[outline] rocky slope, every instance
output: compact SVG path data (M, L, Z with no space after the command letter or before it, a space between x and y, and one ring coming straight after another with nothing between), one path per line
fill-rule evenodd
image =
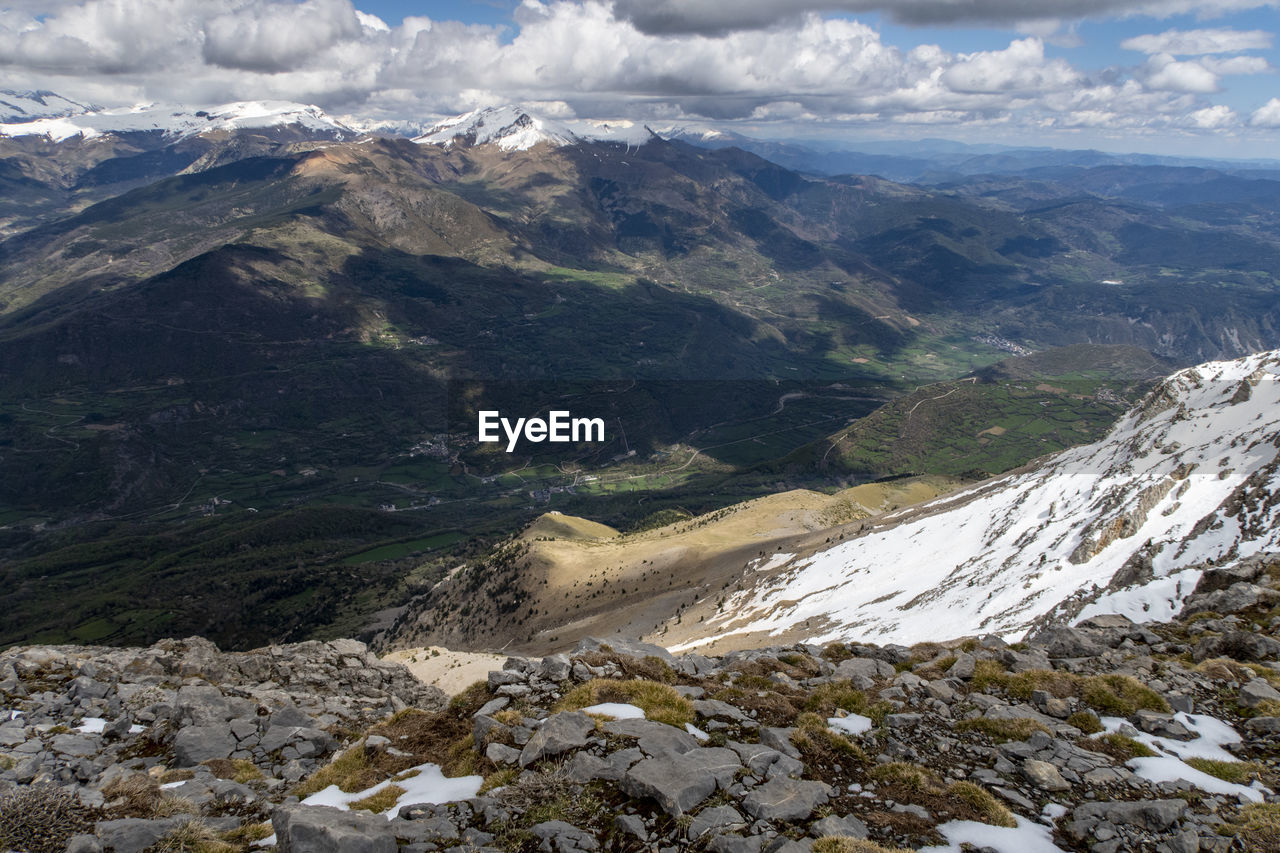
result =
M1120 612L1142 621L1170 616L1193 589L1206 565L1231 565L1280 545L1280 350L1226 362L1209 363L1173 374L1132 410L1099 442L1060 453L1029 469L879 520L837 545L788 561L773 559L774 573L746 577L734 595L711 595L684 625L682 648L736 633L755 637L787 633L820 643L841 640L903 641L930 632L950 637L991 631L1011 638L1047 617Z
M445 705L440 694L412 683L403 668L378 662L358 642L334 641L223 655L201 640L167 641L145 650L29 646L0 655L0 846L35 851L325 851L870 851L975 847L1007 853L1061 850L1279 850L1276 760L1280 739L1280 595L1272 587L1280 565L1257 558L1243 567L1205 572L1183 618L1141 627L1120 616L1097 617L1074 628L1055 627L1012 647L995 636L913 646L846 644L775 647L710 658L627 641L585 641L571 654L512 659Z

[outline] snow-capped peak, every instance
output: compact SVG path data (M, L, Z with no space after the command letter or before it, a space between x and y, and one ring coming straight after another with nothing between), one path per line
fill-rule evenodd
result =
M20 92L9 90L0 90L0 123L25 122L46 118L64 117L90 111L96 108L76 102L50 91L36 91Z
M794 561L725 602L725 613L702 627L708 639L736 633L799 631L818 644L836 639L910 643L990 633L1017 636L1047 616L1079 619L1104 613L1122 613L1137 621L1167 619L1179 610L1209 562L1222 567L1258 555L1280 553L1280 350L1183 370L1169 377L1098 442L1056 454L1029 472L1007 476L880 520L862 535Z
M57 142L77 136L90 138L110 133L159 132L176 139L217 131L299 126L309 131L338 137L355 136L355 132L328 116L319 107L284 101L261 100L236 102L201 108L154 104L142 104L124 108L84 110L27 120L6 120L0 127L0 136L46 136Z
M526 150L543 143L556 147L572 145L585 141L610 141L633 145L642 145L654 135L648 129L628 120L611 121L601 120L559 120L542 117L516 104L478 109L443 121L413 140L418 143L451 147L458 143L465 147L493 144L506 151Z
M526 150L540 143L547 143L555 147L575 144L581 140L566 124L536 116L517 105L480 108L446 120L413 141L422 144L432 144L450 147L456 143L466 146L495 144L504 150Z

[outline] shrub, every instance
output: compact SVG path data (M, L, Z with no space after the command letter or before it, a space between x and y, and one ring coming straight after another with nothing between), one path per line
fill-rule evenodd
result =
M497 831L499 846L503 849L535 849L524 845L537 842L527 828L543 822L559 820L590 831L600 831L611 822L613 813L597 785L580 786L569 779L561 764L544 772L523 774L497 794L498 798L515 816Z
M14 788L0 796L0 848L26 851L30 853L63 853L71 836L90 830L89 811L68 791L49 785L41 784Z
M1003 665L993 660L980 660L976 662L972 683L973 689L981 690L991 686L999 687L1012 697L1027 700L1035 690L1044 690L1059 698L1067 698L1079 695L1081 679L1074 674L1052 670L1032 670L1020 673L1009 673Z
M832 663L839 663L852 657L853 653L846 644L840 643L832 643L824 648L821 654L822 658Z
M489 690L487 681L481 680L473 683L451 699L449 709L462 715L469 716L482 707L494 696ZM407 709L399 714L413 713L416 709ZM395 722L397 718L393 717L391 722ZM420 710L415 713L422 713Z

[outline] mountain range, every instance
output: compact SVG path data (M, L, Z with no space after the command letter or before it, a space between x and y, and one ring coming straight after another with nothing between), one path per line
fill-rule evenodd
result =
M869 478L906 474L984 477L1101 434L1150 381L1178 367L1280 347L1280 196L1265 173L1164 165L1069 165L1041 174L989 171L939 185L793 170L739 148L690 146L670 130L553 120L517 107L483 110L427 127L413 139L359 130L305 106L272 103L108 111L41 94L4 97L8 116L0 137L0 494L10 610L0 642L34 636L118 641L189 629L232 643L275 636L227 601L227 589L272 609L279 636L352 626L404 601L552 506L628 529L806 485L831 491ZM566 402L611 424L605 445L536 449L516 460L474 442L478 408L539 412ZM873 461L851 444L877 423L965 448L965 468L941 470L935 453ZM917 431L905 407L941 397L1008 413L1006 432L975 436L966 422L944 417ZM1042 361L1022 379L987 380L991 364L1035 352ZM52 593L72 602L49 618L39 616ZM1082 357L1080 347L1108 347L1106 357ZM878 422L856 423L886 402Z

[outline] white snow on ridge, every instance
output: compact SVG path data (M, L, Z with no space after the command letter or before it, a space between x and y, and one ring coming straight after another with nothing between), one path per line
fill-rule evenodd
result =
M77 136L91 138L110 133L141 132L161 132L172 138L183 138L209 132L299 125L308 130L342 136L356 136L356 132L334 120L317 107L285 101L239 101L238 102L198 109L150 104L127 108L91 111L0 124L0 136L46 136L57 142Z
M653 136L649 130L630 121L556 120L538 116L516 105L478 109L443 121L424 134L415 138L413 142L451 147L460 139L467 146L495 144L504 151L528 150L541 142L557 147L577 144L584 141L611 141L632 145L641 145Z
M1167 618L1193 589L1200 571L1188 568L1212 559L1223 565L1280 546L1280 350L1185 370L1171 376L1099 442L1059 453L1033 471L992 481L960 496L950 495L925 506L923 512L795 562L757 588L738 593L726 603L725 616L709 621L706 637L752 632L777 633L813 622L813 643L857 640L909 643L987 633L1018 636L1037 618L1077 594L1103 591L1129 559L1144 556L1151 563L1154 582L1098 600L1084 615L1122 611L1136 620Z
M89 107L48 91L20 92L9 90L0 90L0 122L23 122L46 118L62 117L90 111Z

